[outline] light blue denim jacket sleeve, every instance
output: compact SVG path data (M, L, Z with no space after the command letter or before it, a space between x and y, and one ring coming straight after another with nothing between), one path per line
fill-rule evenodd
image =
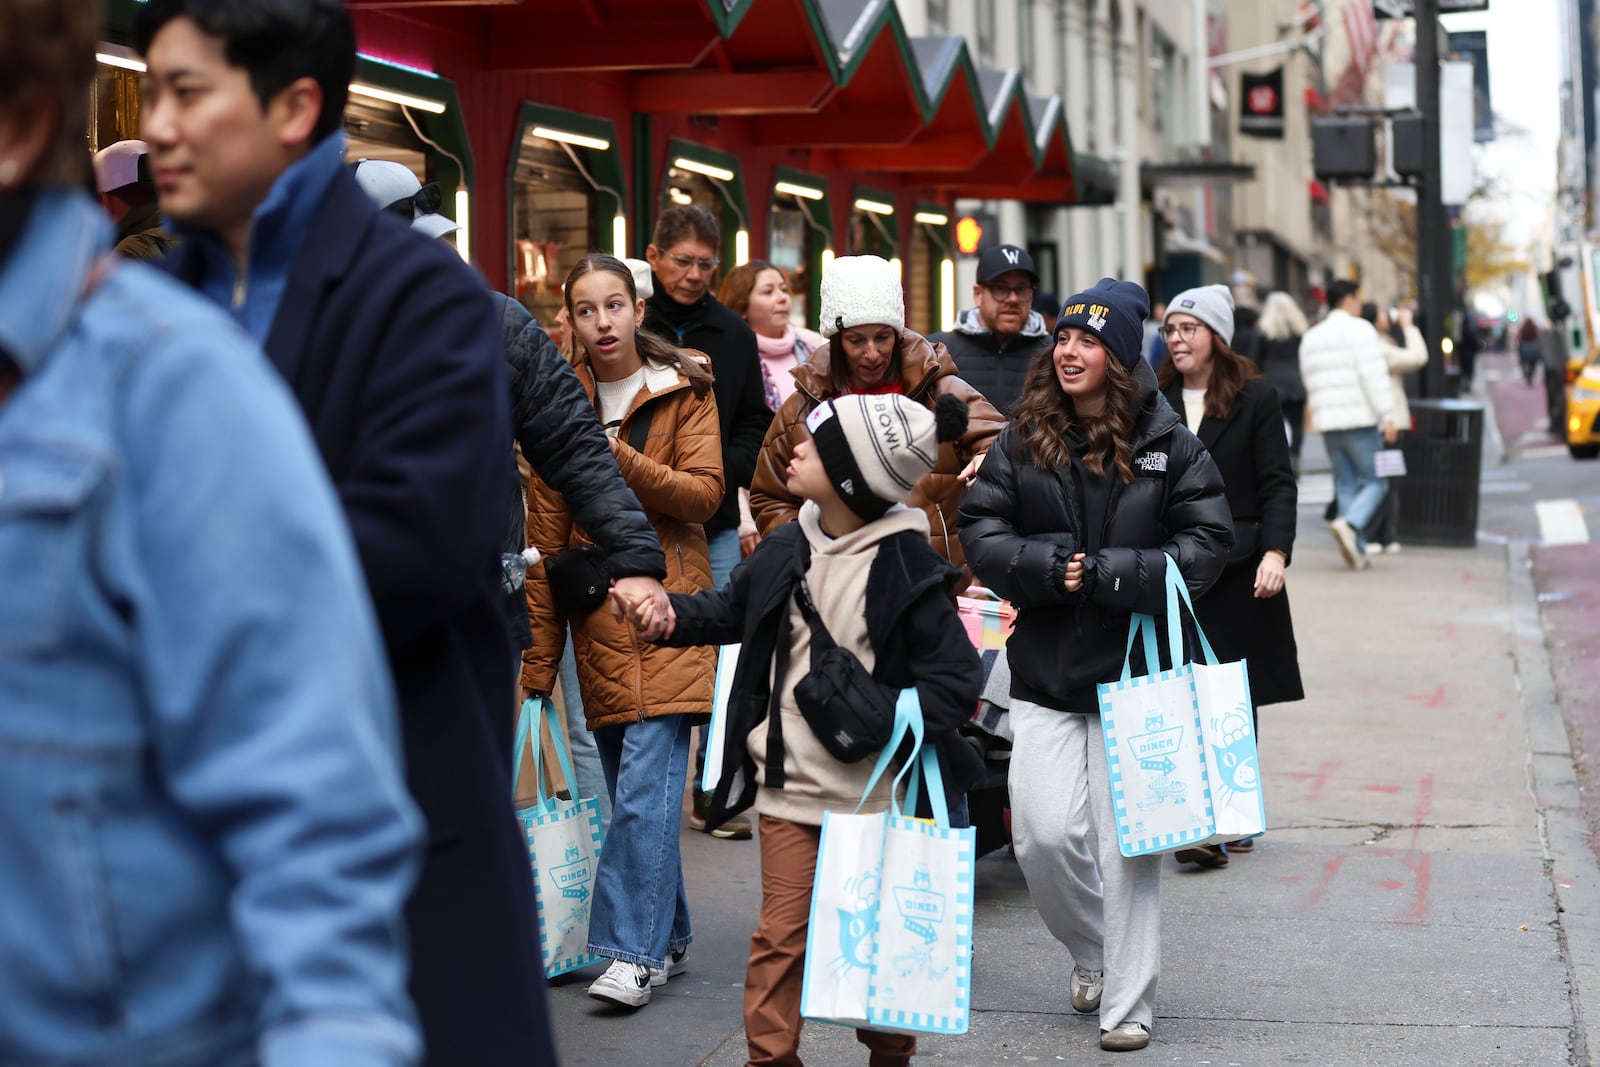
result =
M418 872L421 822L404 786L391 677L358 563L334 493L292 397L251 341L222 314L156 272L128 263L113 269L80 314L64 314L107 234L87 198L47 193L0 277L0 345L24 370L23 382L0 414L0 586L18 594L0 617L0 867L0 910L24 921L0 923L0 1060L187 1064L170 1050L179 1039L199 1062L222 1062L223 1020L232 1012L263 1067L403 1067L420 1059L420 1037L406 991L405 900ZM63 824L82 846L65 880L16 862L60 853ZM72 996L107 1004L104 1028L86 1024ZM66 824L26 816L45 807L86 816Z

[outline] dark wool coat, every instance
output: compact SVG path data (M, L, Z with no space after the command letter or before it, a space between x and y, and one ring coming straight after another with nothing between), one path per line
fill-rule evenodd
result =
M902 533L881 541L862 594L868 634L875 657L873 680L895 690L916 685L924 718L926 742L939 752L949 795L962 795L982 770L973 750L955 733L976 711L982 678L980 661L950 600L960 572L938 557L920 534ZM746 745L751 732L770 713L773 667L779 633L803 565L805 535L798 522L790 522L765 535L756 551L735 568L728 583L720 590L670 595L677 622L668 645L742 644L729 699L730 726L720 781L712 798L708 822L713 828L754 803L758 785L755 765Z
M1002 339L993 332L974 334L951 330L929 334L926 340L944 345L955 364L955 373L981 394L1003 415L1007 417L1021 395L1028 371L1037 357L1054 349L1054 337L1048 334L1029 336L1017 334Z
M1221 473L1234 526L1235 542L1229 564L1216 584L1195 604L1198 618L1221 661L1247 659L1252 699L1258 705L1304 699L1287 590L1271 598L1259 599L1254 596L1255 573L1264 552L1275 549L1292 559L1299 489L1292 470L1280 403L1275 389L1263 380L1248 381L1226 418L1203 417L1197 435ZM1182 378L1176 376L1164 392L1175 410L1182 411Z
M1084 496L1073 471L1035 466L1014 423L1001 432L960 510L960 533L970 567L982 582L1019 609L1007 650L1014 697L1063 710L1092 714L1097 708L1094 686L1118 678L1124 661L1131 613L1165 616L1165 575L1169 556L1175 559L1193 596L1199 598L1219 577L1233 544L1232 529L1221 476L1197 439L1186 429L1156 387L1153 374L1141 363L1136 372L1144 389L1133 441L1134 480L1126 485L1110 471L1109 499L1102 529L1086 530ZM1084 588L1070 594L1063 586L1067 561L1078 552L1088 553Z
M513 457L503 345L498 316L480 279L442 242L424 238L374 206L347 169L340 169L316 211L293 265L265 348L299 400L343 504L384 634L400 708L408 784L429 825L429 848L407 911L412 954L411 985L432 1064L518 1065L555 1062L545 998L527 850L511 808L510 764L514 661L503 614L499 557L506 524L507 468ZM177 276L197 282L201 265L186 243L170 259Z

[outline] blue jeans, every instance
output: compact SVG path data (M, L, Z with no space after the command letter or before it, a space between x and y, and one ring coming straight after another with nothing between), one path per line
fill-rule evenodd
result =
M680 824L691 728L687 716L673 715L602 728L593 732L613 802L613 816L598 865L588 947L591 952L604 957L663 968L669 952L686 947L692 939L680 852Z
M728 582L731 572L741 561L739 532L736 528L708 533L709 560L714 587L719 589ZM695 787L698 791L706 755L708 739L708 727L702 727L698 732L695 754Z
M573 785L578 791L578 797L593 797L597 799L603 829L609 827L612 810L612 804L606 778L594 737L588 728L577 676L573 641L570 633L560 662L559 673L563 699L562 706L571 755L577 780Z
M1348 522L1356 534L1358 549L1365 550L1364 530L1387 494L1387 482L1376 475L1375 454L1382 446L1381 435L1376 427L1323 432L1324 445L1332 463L1336 496L1340 516Z

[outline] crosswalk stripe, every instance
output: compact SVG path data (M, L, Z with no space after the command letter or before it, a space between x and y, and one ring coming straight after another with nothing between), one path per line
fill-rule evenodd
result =
M1575 499L1558 499L1538 501L1535 506L1544 545L1559 545L1582 544L1589 542L1589 531L1581 508Z

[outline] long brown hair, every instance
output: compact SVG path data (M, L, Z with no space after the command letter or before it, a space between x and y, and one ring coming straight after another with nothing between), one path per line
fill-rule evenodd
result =
M0 102L8 118L48 109L56 127L31 174L16 174L10 185L79 187L90 174L90 157L85 139L89 118L90 86L95 73L95 41L98 31L98 5L75 0L8 0L0 5Z
M1139 389L1133 374L1107 349L1106 354L1106 392L1103 414L1093 418L1080 417L1071 398L1060 387L1051 350L1034 359L1025 380L1021 398L1010 415L1034 464L1039 468L1067 467L1072 456L1065 435L1077 427L1086 441L1081 459L1086 469L1096 477L1104 476L1109 461L1124 484L1132 481L1133 440L1139 409Z
M685 356L681 350L658 335L639 326L635 332L635 347L643 362L674 368L688 380L697 397L704 397L711 387L713 376L708 364ZM564 298L569 320L569 331L575 335L572 295L574 283L586 275L602 272L613 274L623 279L632 306L637 306L638 294L632 270L616 257L602 253L592 253L579 260L564 282ZM567 358L576 366L587 354L579 340L575 337Z
M1261 372L1254 362L1238 354L1209 327L1205 327L1211 335L1212 343L1211 353L1212 367L1204 396L1204 415L1222 420L1230 413L1247 381L1261 377ZM1158 382L1163 390L1175 379L1181 377L1169 356L1157 372Z

